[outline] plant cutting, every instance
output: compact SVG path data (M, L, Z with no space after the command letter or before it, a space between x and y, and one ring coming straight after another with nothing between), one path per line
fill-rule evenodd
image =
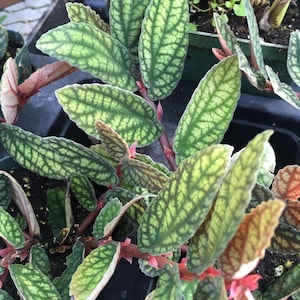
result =
M88 147L60 137L41 137L11 124L0 123L0 141L15 160L23 167L42 176L60 181L60 186L48 190L49 225L55 238L54 251L69 251L65 272L54 278L49 270L50 253L46 245L41 243L42 238L39 224L28 198L10 174L2 172L2 194L5 201L0 212L2 223L0 234L6 245L1 251L2 283L10 275L22 299L32 299L45 297L55 299L96 299L110 279L121 259L138 259L140 267L148 276L158 277L157 285L146 299L253 299L252 291L257 289L260 276L254 270L268 248L287 253L299 253L298 196L299 166L287 166L274 177L275 157L269 142L272 130L263 131L251 140L243 150L234 153L233 146L222 144L223 137L231 121L240 96L241 76L249 71L237 46L233 45L236 53L217 54L222 60L210 69L195 90L174 134L172 143L163 128L163 99L170 95L180 80L187 52L189 15L187 1L127 1L111 1L109 25L104 22L88 7L68 2L67 9L70 22L52 29L41 37L36 45L40 50L59 59L72 68L78 68L100 79L104 83L78 84L66 86L55 91L58 100L69 117L96 142ZM296 279L299 272L297 264L258 296L265 300L285 297L297 291L300 285ZM169 164L169 168L152 160L149 156L138 153L138 148L145 147L158 139ZM298 96L277 81L272 80L267 84L275 90L280 87L281 95L293 105L298 106ZM27 221L24 228L6 211L11 195ZM85 218L74 221L72 196L76 198L82 209L90 212ZM137 234L137 244L126 238L134 228ZM14 87L14 95L19 98L24 90L17 83ZM95 189L98 185L105 189L97 199ZM225 28L222 23L216 22L220 32ZM290 58L299 53L296 46ZM298 68L294 62L292 72ZM297 40L297 34L291 38ZM28 77L34 83L34 77ZM136 9L132 11L133 2Z

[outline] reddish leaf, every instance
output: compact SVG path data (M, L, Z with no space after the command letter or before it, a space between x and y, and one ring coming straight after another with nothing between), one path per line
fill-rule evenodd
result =
M259 260L264 257L265 249L271 244L271 239L274 234L275 229L278 225L280 217L285 206L284 202L280 200L271 200L267 202L263 202L248 214L246 214L235 235L228 244L226 249L219 259L219 267L226 281L243 278L245 276L255 268Z
M4 118L6 123L12 124L16 121L19 104L19 96L17 88L18 80L18 70L17 65L14 59L9 58L6 63L7 68L6 69L2 76L1 83L1 107Z
M35 71L29 78L19 85L18 89L22 97L22 105L24 105L30 97L34 94L42 87L60 78L64 77L69 74L77 70L77 68L71 66L65 62L55 62L51 64L46 65L43 67Z
M288 224L298 229L300 229L300 202L287 200L286 207L282 215L283 220Z
M300 166L296 165L289 165L280 170L279 171L275 177L272 186L272 191L275 197L276 198L284 200L288 200L286 199L297 201L300 196Z

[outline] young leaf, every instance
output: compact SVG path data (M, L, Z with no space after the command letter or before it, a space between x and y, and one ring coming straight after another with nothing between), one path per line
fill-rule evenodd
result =
M0 93L1 107L2 112L6 123L13 124L16 120L19 107L20 103L20 99L17 88L18 84L18 71L16 61L11 57L5 62L6 68L2 75L1 80L1 89Z
M267 141L272 133L272 131L268 130L257 135L254 139L250 141L246 147L238 157L226 175L219 191L213 208L210 215L198 230L191 240L188 252L188 268L194 272L201 273L214 263L216 259L224 250L236 231L243 218L245 210L251 199L251 192L256 182L258 171L260 167L261 159L264 149L264 145Z
M7 212L1 207L0 208L0 221L1 219L0 226L0 236L8 242L15 248L23 248L25 245L25 240L19 225L15 219Z
M5 175L0 173L0 206L1 206L6 210L8 207L11 201L12 197L12 190L9 179Z
M280 199L285 200L289 199L290 200L297 201L300 196L300 166L296 165L289 165L282 168L284 169L279 170L275 177L272 185L272 189L271 189L274 195L274 197Z
M71 22L55 28L42 35L36 44L37 48L51 56L53 56L70 64L99 78L105 82L131 91L137 91L136 80L132 72L134 68L132 63L130 54L126 48L115 39L108 34L90 24L84 23L77 23Z
M160 191L165 185L169 178L166 174L161 172L155 168L150 165L138 160L134 159L122 159L122 166L121 171L124 178L127 182L133 185L141 186L149 191L154 193Z
M251 43L251 49L253 53L252 53L254 57L253 58L255 59L254 66L253 65L251 66L256 68L255 64L257 67L262 73L266 78L266 73L263 55L262 50L260 43L259 28L258 30L257 20L254 11L253 7L250 0L244 0L243 3L244 3L244 7L246 11L246 17L248 25Z
M19 184L15 178L8 173L4 171L0 170L0 174L1 174L7 177L10 182L12 192L14 201L20 211L26 219L28 226L30 234L33 237L39 237L40 235L40 229L39 224L36 217L31 204L20 184Z
M157 198L152 201L144 213L138 232L138 244L141 250L149 253L155 255L167 253L176 249L189 239L195 232L205 218L212 205L215 196L226 172L232 150L231 146L225 145L214 145L203 150L188 158L181 164L165 186L163 190L158 193Z
M300 74L299 70L300 60L300 33L299 31L295 31L290 34L289 47L288 46L287 62L287 67L289 74L295 83L299 86L300 86Z
M47 207L49 211L48 218L48 223L54 236L55 236L58 241L62 241L61 230L67 227L66 218L66 213L65 202L66 194L67 192L65 187L61 188L57 188L49 189L47 191Z
M81 265L77 269L72 278L70 285L70 294L73 298L78 300L95 299L107 283L112 276L119 258L121 248L120 243L112 242L111 243L101 246L95 249L86 257Z
M194 294L194 298L192 299L203 300L213 300L217 299L220 300L224 300L228 299L227 297L227 293L225 288L224 281L223 277L219 276L215 277L207 276L202 280L198 283L197 288Z
M56 95L60 103L71 119L75 121L79 127L92 136L97 136L97 131L95 127L95 123L100 120L106 124L114 130L130 145L137 140L139 147L145 146L156 140L160 135L163 129L161 124L157 120L155 112L149 104L142 98L130 92L109 85L91 84L84 85L73 85L62 88L56 91Z
M77 268L82 262L85 248L83 243L79 242L75 242L72 249L72 253L66 258L66 264L67 266L63 273L60 277L56 277L53 281L54 284L61 295L62 299L64 300L68 300L70 299L69 292L69 284L73 275Z
M120 212L122 207L122 203L116 198L108 202L100 212L99 214L96 218L93 227L93 232L92 232L95 239L100 239L104 237L107 233L106 226L118 216Z
M300 289L300 265L299 263L293 267L286 272L281 276L275 280L273 284L269 285L266 290L262 295L263 299L287 299L289 295L290 295L294 292Z
M293 106L298 109L300 109L300 103L299 99L297 95L290 86L285 83L281 82L277 74L274 72L270 66L266 66L266 69L272 85L274 93L279 96Z
M218 263L219 268L221 271L223 276L226 281L243 278L255 268L259 260L264 257L265 251L270 245L271 239L278 224L282 212L285 206L284 202L280 200L271 200L267 202L264 202L254 209L248 214L247 213L239 226L234 236L228 244L225 250L219 258Z
M33 73L22 83L18 86L18 90L22 97L22 105L24 105L31 96L38 92L40 88L68 75L77 70L77 68L71 66L65 62L53 62L55 63L48 64L38 69Z
M146 11L138 47L140 64L143 83L147 87L150 98L154 100L163 99L170 95L173 90L177 85L182 75L188 44L188 23L189 17L187 0L179 0L175 1L169 0L162 1L158 0L152 0Z
M33 264L29 263L25 265L15 264L10 265L9 268L10 274L22 298L28 300L30 299L61 300L61 297L53 284L50 280L48 276L44 274L37 268Z
M146 9L150 2L150 0L138 1L140 0L133 0L121 1L115 0L110 2L109 16L112 36L118 40L129 50L133 57L133 61L137 61L137 49L140 32L143 19Z
M70 187L75 196L78 201L86 210L91 211L95 209L96 207L97 201L94 188L92 184L89 179L85 176L81 174L79 175L72 175L70 179Z
M155 299L160 300L158 299L165 300L169 299L176 300L180 300L182 299L181 290L181 283L180 281L178 267L176 266L169 266L167 263L158 280L155 291L152 299L155 300Z
M43 248L40 244L36 244L32 246L30 250L30 262L42 272L46 275L49 276L51 269L49 258L44 247Z
M0 123L0 139L4 146L13 158L23 167L42 176L57 179L68 179L74 174L81 174L85 175L98 184L107 185L117 183L118 179L114 169L104 160L98 155L91 150L75 142L63 138L53 137L48 137L44 138L26 131L16 126L12 126Z
M239 44L238 43L237 39L231 30L229 25L227 23L222 16L217 13L213 13L213 19L216 25L218 36L219 39L224 52L228 55L232 55L231 54L236 52L236 48L234 47Z
M286 207L282 215L282 218L285 223L294 227L299 230L300 230L300 202L298 201L294 201L286 200Z
M218 143L221 141L232 119L240 94L241 75L238 66L238 61L235 55L223 60L213 67L200 82L198 87L194 92L190 101L183 115L180 120L175 133L174 142L174 150L176 153L176 158L179 162L190 156L194 153L210 145Z
M119 134L110 127L103 122L101 121L97 121L95 125L98 132L99 138L100 136L101 143L105 148L105 149L118 163L122 158L126 157L130 157L130 150L127 144Z
M289 225L284 223L280 223L276 229L275 234L271 242L271 248L276 251L285 253L294 254L295 254L300 252L300 231L293 227Z
M108 24L100 18L100 16L88 6L86 6L80 3L70 3L70 2L65 4L68 15L68 19L69 18L71 22L82 22L87 23L93 25L103 31L107 33L110 33L110 29Z

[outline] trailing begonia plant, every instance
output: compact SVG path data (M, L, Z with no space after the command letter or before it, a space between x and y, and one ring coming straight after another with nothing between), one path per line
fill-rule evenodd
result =
M83 4L71 3L66 4L70 22L52 29L39 39L36 46L44 52L63 61L39 70L20 85L17 82L12 59L9 63L6 81L6 93L2 92L2 107L15 108L15 112L9 111L9 123L14 123L19 105L24 105L27 99L42 86L79 68L100 79L103 83L77 84L66 86L56 91L57 99L70 118L96 142L90 148L60 137L40 137L11 124L0 123L0 140L13 158L23 167L42 176L63 181L63 187L48 189L50 223L58 248L72 248L65 271L53 280L49 274L49 259L46 249L40 243L41 236L39 226L28 198L16 180L7 172L1 171L0 235L8 247L0 250L2 274L1 281L10 275L22 299L28 299L96 299L113 274L120 259L131 261L133 257L138 258L141 270L149 276L158 277L157 285L146 299L253 299L252 291L257 289L260 274L253 272L268 248L287 253L298 253L300 249L299 198L299 181L300 167L295 165L280 170L274 179L275 155L268 141L273 130L265 130L252 139L241 152L234 152L233 146L222 144L223 137L231 121L240 96L242 71L258 86L266 85L298 108L299 102L297 95L286 97L290 89L281 83L267 66L270 79L266 79L265 67L256 55L260 72L249 67L226 26L216 19L221 41L227 52L214 51L222 60L210 69L195 90L180 120L171 143L163 128L163 111L160 102L170 95L179 82L184 65L188 44L188 2L184 0L172 1L143 1L111 1L109 25L103 22L97 14ZM295 265L258 297L265 299L285 298L299 289L299 265ZM138 148L147 146L159 139L170 168L152 160L149 156L139 153ZM90 214L75 228L70 192ZM12 197L26 219L27 229L21 230L19 224L6 210ZM291 71L298 70L296 58L298 49L294 45L291 52ZM94 185L106 186L105 192L97 200ZM113 234L122 220L123 237L116 239ZM137 244L127 238L133 228L137 233ZM3 100L7 92L14 99L13 106ZM259 54L259 45L253 37L253 46ZM292 45L299 39L297 33L291 37ZM0 296L9 297L5 291L0 289ZM251 9L245 4L251 21Z

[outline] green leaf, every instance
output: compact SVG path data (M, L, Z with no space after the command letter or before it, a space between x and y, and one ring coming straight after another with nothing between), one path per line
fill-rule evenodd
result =
M284 223L280 223L278 227L276 228L274 237L273 238L271 242L271 248L276 251L279 252L287 253L291 254L295 254L300 252L300 230L297 229L290 225Z
M262 159L261 167L258 174L257 182L267 187L271 185L274 178L274 174L276 163L276 156L274 150L270 144L271 143L265 143L265 148Z
M101 146L105 147L106 152L114 159L118 162L123 158L126 157L130 157L130 150L127 144L117 132L103 122L99 121L97 121L95 125L99 136L101 141Z
M68 19L69 18L71 22L82 22L87 23L93 25L103 31L107 33L110 33L110 29L108 24L100 18L100 16L88 6L86 6L80 3L70 3L70 2L65 4L68 15Z
M140 32L143 19L146 9L150 2L150 0L142 0L144 1L136 0L118 1L115 0L110 2L109 16L112 36L118 40L129 50L132 55L134 61L137 61L137 49Z
M6 210L8 207L11 201L12 197L12 187L11 187L9 179L4 174L0 174L0 206L1 206Z
M112 276L119 258L121 248L120 243L112 242L111 243L101 246L95 249L86 257L81 265L77 269L72 278L70 285L70 294L74 299L81 300L86 300L89 296L91 300L96 298L96 297L104 287Z
M13 299L5 290L1 289L0 290L0 300L13 300Z
M173 90L177 85L182 75L188 44L188 24L189 20L188 5L187 1L183 0L179 0L175 1L169 0L162 1L158 0L152 0L146 11L138 47L140 65L143 82L148 89L149 96L154 100L163 99L170 95Z
M230 281L243 278L251 272L255 268L259 261L259 260L263 258L265 254L265 250L270 246L271 239L274 234L275 229L278 225L280 217L285 207L284 201L278 200L270 200L270 201L262 203L251 211L250 213L245 215L234 236L228 244L225 250L218 259L218 266L225 281Z
M278 76L272 69L270 66L266 66L266 69L273 88L274 93L293 106L298 109L300 109L300 103L299 99L297 95L290 86L285 83L281 82Z
M25 240L19 225L15 219L7 212L0 206L0 236L8 242L15 248L23 248L25 245Z
M142 252L148 252L153 255L157 255L166 253L175 250L191 237L204 220L213 203L214 198L226 172L232 150L231 146L223 145L214 145L199 152L184 161L173 174L163 190L158 193L157 198L152 201L144 214L139 228L138 237L138 244Z
M238 41L227 22L223 17L223 13L221 16L217 13L213 13L213 19L216 25L218 36L219 39L224 50L225 45L232 53L236 53L236 49L235 46L238 45Z
M6 52L8 45L8 35L7 31L4 27L4 26L0 24L0 59L3 58Z
M98 184L107 185L117 183L118 179L114 169L98 155L91 150L79 144L67 139L55 137L47 137L43 138L39 136L23 130L16 126L12 126L0 123L0 139L4 146L12 157L23 167L42 176L57 179L69 179L72 175L77 174L85 175Z
M156 140L160 135L163 129L161 124L157 120L155 112L149 104L142 98L132 93L109 85L91 84L73 85L62 88L56 91L56 95L60 103L71 119L75 121L79 127L90 135L97 136L97 132L95 126L96 121L102 121L114 130L130 145L138 140L138 147L146 146Z
M182 299L181 290L181 282L179 276L178 266L171 266L167 264L166 265L163 271L158 280L155 291L154 290L153 300L180 300Z
M109 226L110 221L111 222L118 216L120 212L122 207L122 203L116 198L108 202L100 212L98 216L96 218L93 227L93 232L92 232L95 239L100 239L106 236L107 234L107 228L105 227Z
M145 163L152 166L154 168L168 176L168 177L171 176L172 173L164 164L155 162L151 157L151 156L143 154L137 153L136 154L135 159L136 159Z
M272 193L269 188L268 188L263 185L257 183L253 189L252 192L251 200L247 208L246 212L249 213L251 209L256 207L261 203L264 201L266 201L270 200L274 198Z
M262 133L257 135L254 139L250 141L246 147L238 157L225 177L217 196L214 207L210 213L210 217L203 223L191 240L188 252L188 268L194 272L201 273L214 263L217 257L223 252L231 238L233 237L239 225L243 218L245 210L251 199L251 192L256 182L258 170L259 170L265 144L273 131L267 130Z
M298 263L293 267L286 272L281 276L275 280L273 284L269 285L264 293L262 298L263 300L274 299L283 299L285 298L294 292L300 289L300 264Z
M244 73L248 79L251 84L258 89L263 90L266 86L266 79L260 70L255 69L251 67L249 63L247 58L240 47L235 45L235 49L238 56L239 63L239 67Z
M54 236L55 236L58 241L61 241L63 237L62 237L61 233L62 229L66 228L67 227L66 220L66 216L65 202L66 194L67 192L65 187L61 188L57 188L49 189L47 191L47 207L49 212L48 215L48 223Z
M60 277L56 277L53 281L54 284L61 295L63 300L68 300L70 299L69 292L69 284L73 275L77 268L82 262L85 248L83 243L79 242L75 242L72 249L72 253L68 256L67 255L66 262L67 266L63 273Z
M253 7L250 0L244 0L243 2L246 13L246 15L249 31L251 43L251 45L255 62L258 66L259 69L266 78L266 73L263 55L262 48L260 44L260 38L259 31L256 18Z
M182 286L182 293L185 298L183 299L188 300L194 300L194 296L193 296L196 290L198 284L198 280L190 281L185 281L185 280L181 282Z
M192 155L197 151L203 149L207 146L221 142L222 139L232 119L240 94L241 75L238 66L238 61L235 55L221 61L211 69L201 81L195 91L180 120L175 133L174 142L174 150L176 153L176 158L179 162Z
M132 159L122 159L122 166L121 171L124 179L132 185L140 186L146 189L150 192L154 193L160 191L165 185L169 178L166 174L161 172L155 168L148 164L138 160Z
M22 298L26 300L35 299L43 299L60 300L61 298L57 290L53 284L50 280L47 275L43 274L40 270L30 263L25 265L15 264L10 265L9 268L10 274Z
M295 83L299 86L300 86L300 74L299 70L300 60L300 33L299 31L295 31L290 34L289 47L288 46L287 60L287 67L289 74Z
M196 291L193 299L202 300L213 300L217 299L220 300L224 300L228 299L223 277L219 276L215 277L207 276L202 280L198 283Z
M92 184L86 176L80 175L72 175L70 179L70 185L71 189L75 196L77 200L86 210L91 211L95 209L96 207L97 201L94 188Z
M245 17L246 15L245 9L244 6L243 1L239 1L241 2L237 4L236 2L233 6L233 10L235 15L241 17Z
M60 60L65 61L74 66L99 78L105 82L131 91L137 91L136 80L132 72L134 68L132 63L130 54L126 48L115 39L106 33L92 25L85 23L75 23L71 22L57 27L49 31L41 36L36 45L43 52Z
M49 276L51 269L49 258L44 247L43 248L40 244L36 244L32 246L30 250L30 262L42 272L46 275Z

